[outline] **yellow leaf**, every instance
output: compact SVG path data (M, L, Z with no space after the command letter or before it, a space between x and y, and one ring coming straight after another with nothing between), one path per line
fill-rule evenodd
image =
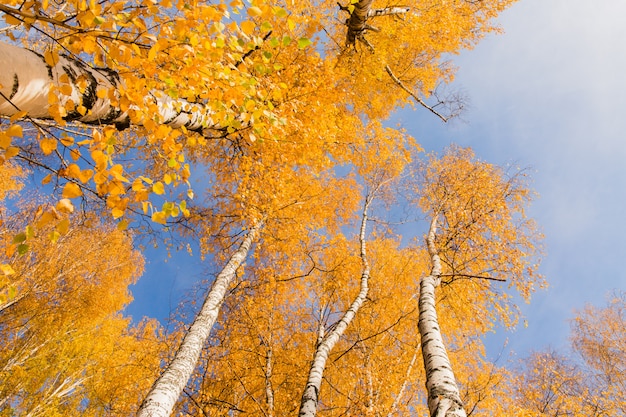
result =
M73 160L76 161L80 158L81 154L79 150L77 149L71 149L70 151L70 155Z
M60 139L61 143L65 146L70 146L74 143L74 139L73 137L65 136Z
M11 144L11 138L3 132L1 133L0 134L0 149L7 149Z
M6 276L11 275L15 273L14 269L9 265L7 264L0 264L0 269L3 273Z
M65 235L69 230L70 223L69 219L62 219L57 225L56 229L61 235Z
M117 224L117 228L119 231L123 231L127 229L128 227L129 222L127 219L123 219Z
M9 14L5 14L4 17L4 19L8 25L16 25L18 26L22 24L22 21L16 18Z
M10 121L13 122L26 116L27 115L27 111L19 111L10 117Z
M67 177L72 178L79 178L81 172L80 167L76 164L72 163L74 164L70 164L65 170L65 173Z
M95 150L91 152L91 156L94 161L96 164L96 169L100 171L100 170L104 170L106 167L108 158L107 157L102 151L99 150Z
M41 183L42 185L46 185L46 184L50 183L50 182L52 178L52 174L48 174L42 179Z
M40 147L44 155L50 155L53 151L57 149L57 140L53 138L45 138L40 141Z
M65 186L62 193L63 198L74 198L78 197L82 195L82 191L79 186L75 183L71 182L68 182Z
M56 218L56 216L51 212L48 211L43 213L41 217L38 221L37 224L37 228L42 228Z
M74 207L70 200L66 198L65 198L63 199L62 199L57 203L56 208L59 212L68 213L73 213L74 209Z
M22 126L18 125L11 125L6 131L5 133L10 136L15 137L23 137L23 133Z
M251 35L253 33L256 26L254 22L250 21L244 21L240 23L240 27L243 33L247 35Z
M248 13L249 15L254 17L259 16L262 14L262 10L259 7L253 6L249 8L248 9Z
M68 96L72 94L73 90L72 86L69 84L64 84L60 86L60 90L62 94ZM74 107L74 106L73 102L70 108L70 109Z
M116 207L112 209L111 213L114 219L117 219L123 216L125 211L117 207Z
M167 220L167 217L164 212L154 212L151 217L153 222L161 224L166 224Z
M19 148L12 146L8 148L7 148L5 152L5 158L9 159L15 156L19 153Z
M99 88L96 92L96 96L101 99L107 98L109 94L108 89Z
M154 60L159 49L159 48L158 44L156 44L152 46L148 53L148 61L152 61Z
M153 186L152 189L155 194L160 195L164 194L165 190L164 189L164 184L159 181L160 182L156 182Z
M78 174L78 178L82 183L86 183L93 175L93 170L89 169L85 169L87 170L83 170Z
M109 171L110 173L116 180L124 182L129 182L129 180L122 175L123 171L123 168L121 164L117 164L113 166L112 166Z

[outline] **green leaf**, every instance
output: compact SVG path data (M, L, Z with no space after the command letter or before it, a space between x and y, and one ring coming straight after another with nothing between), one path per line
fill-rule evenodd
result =
M16 235L15 235L13 239L13 243L16 244L24 242L26 239L27 238L25 233L20 233Z
M312 42L307 38L300 38L298 41L298 47L299 49L303 49L310 45Z
M288 13L285 9L281 8L276 8L274 12L275 16L280 18L285 17L289 14Z
M29 248L29 245L27 244L20 244L19 246L18 244L17 250L19 255L23 255L28 252Z

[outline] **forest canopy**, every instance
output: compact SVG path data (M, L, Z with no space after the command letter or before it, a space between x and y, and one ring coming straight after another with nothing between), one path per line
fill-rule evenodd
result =
M537 271L542 237L525 211L533 196L525 170L502 168L476 157L471 150L452 145L438 154L425 155L416 138L388 122L392 112L407 105L444 123L464 109L462 98L441 88L453 81L455 68L448 59L496 29L493 21L513 0L452 1L414 0L397 5L375 0L337 2L230 1L5 1L0 5L4 25L0 37L0 180L2 247L0 263L0 338L5 349L0 357L0 415L291 415L400 415L414 413L448 416L490 415L503 408L502 391L510 373L487 359L482 337L498 325L511 328L517 324L516 295L526 300L545 283ZM128 289L142 274L141 243L193 250L219 273L206 277L201 298L186 300L167 326L152 319L132 322L123 312L132 297ZM397 225L413 222L416 231Z

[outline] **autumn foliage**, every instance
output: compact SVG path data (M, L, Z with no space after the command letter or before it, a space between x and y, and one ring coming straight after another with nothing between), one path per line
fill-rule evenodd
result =
M424 277L432 275L434 254L441 260L436 296L439 321L463 406L469 415L503 410L498 386L511 376L487 360L482 337L498 324L511 328L516 324L515 293L526 299L545 282L536 274L541 235L524 211L532 197L523 171L507 170L477 159L471 150L455 147L425 157L417 141L399 127L390 127L389 118L399 107L410 106L446 121L462 110L463 101L442 91L455 78L449 56L472 46L496 28L492 20L514 0L450 1L412 0L399 6L376 0L347 2L280 2L268 0L218 2L155 0L103 1L6 0L0 6L5 26L0 39L0 198L4 199L0 213L0 415L264 415L338 415L386 416L422 413L433 393L423 389L430 376L422 361L419 294ZM125 317L124 308L132 299L129 288L142 274L141 244L193 249L216 274L197 284L200 297L181 304L168 333L155 320ZM600 349L585 341L585 352Z

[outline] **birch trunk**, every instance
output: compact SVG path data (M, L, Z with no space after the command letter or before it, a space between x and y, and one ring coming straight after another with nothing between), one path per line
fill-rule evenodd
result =
M98 97L98 91L115 91L115 95L119 97L119 88L123 86L118 73L107 68L92 68L81 61L67 56L59 56L54 65L49 65L43 56L31 50L0 42L0 115L11 116L24 110L30 118L54 119L48 97L55 88L63 90L64 94L59 97L61 106L71 100L76 106L83 105L86 111L82 114L74 110L64 116L64 120L99 125L115 125L121 129L129 126L132 122L127 112L112 104L108 97ZM189 130L201 132L205 129L219 129L211 118L211 111L199 104L172 98L163 93L155 92L145 97L145 104L152 102L157 104L159 122L174 128L185 126ZM142 125L142 121L132 120L135 125ZM138 109L137 105L130 108Z
M368 196L365 203L363 211L359 237L360 243L360 255L363 267L360 284L360 291L346 312L336 325L332 331L320 338L316 349L305 388L301 399L301 403L299 413L299 417L313 417L316 415L319 398L319 393L326 362L330 353L366 299L369 289L368 284L370 273L370 269L366 252L366 242L365 237L368 214L368 210L372 197Z
M354 8L349 18L346 23L348 27L346 42L347 45L354 45L355 41L368 29L374 29L367 24L368 19L375 17L403 14L409 11L409 7L389 7L377 9L372 9L371 6L374 0L362 0L354 5Z
M362 34L366 27L366 23L373 0L362 0L355 4L350 17L346 23L348 27L346 42L347 45L353 45L358 37Z
M199 312L184 338L174 358L155 382L141 405L136 417L167 417L171 414L176 401L179 397L193 372L198 360L203 346L216 320L226 292L238 269L246 258L251 246L256 239L263 224L262 222L251 228L251 229L239 247L216 278Z
M431 417L466 417L459 391L443 341L439 326L436 308L435 288L440 285L442 269L441 262L435 244L438 216L434 215L432 219L426 241L432 265L431 273L427 276L423 277L420 284L419 305L419 319L418 326L420 334L428 397L428 406Z

